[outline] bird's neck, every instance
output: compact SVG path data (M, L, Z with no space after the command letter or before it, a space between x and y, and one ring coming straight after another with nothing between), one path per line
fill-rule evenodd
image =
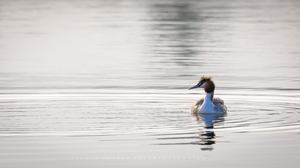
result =
M208 113L216 111L214 110L215 106L213 102L213 94L214 96L213 92L209 92L211 93L206 93L206 95L202 104L199 111L204 113Z
M206 95L204 101L208 102L212 102L213 100L214 92L209 92L211 93L206 93Z

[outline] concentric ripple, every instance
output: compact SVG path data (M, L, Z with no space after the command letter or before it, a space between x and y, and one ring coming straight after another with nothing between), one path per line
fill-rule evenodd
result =
M190 105L200 96L184 89L180 88L178 89L167 89L163 90L151 89L74 89L63 89L49 90L45 89L37 93L25 93L27 90L8 90L0 94L1 110L0 114L1 122L1 136L18 135L50 135L85 136L97 135L101 136L116 135L125 135L136 134L154 136L157 140L171 139L182 140L198 138L199 131L205 131L205 119L201 116L193 116L190 112ZM286 94L286 90L272 90L264 91L263 95L261 91L252 89L232 90L226 89L218 91L220 97L224 100L229 110L227 115L220 118L212 118L211 120L214 126L214 130L219 132L236 133L243 133L247 132L260 133L300 132L300 129L299 94L294 91L290 94Z

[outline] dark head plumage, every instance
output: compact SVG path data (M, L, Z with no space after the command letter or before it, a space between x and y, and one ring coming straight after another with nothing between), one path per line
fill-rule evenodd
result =
M204 88L205 92L209 93L213 92L215 88L215 84L214 83L211 79L211 77L208 77L202 76L200 80L197 85L194 86L189 89L199 88L202 87L200 88Z

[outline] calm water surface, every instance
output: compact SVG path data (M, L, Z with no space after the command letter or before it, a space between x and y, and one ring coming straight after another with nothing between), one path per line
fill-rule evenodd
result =
M81 167L85 166L96 167L181 167L185 166L194 167L204 166L217 167L296 167L300 158L300 31L300 0L263 0L259 1L235 0L212 1L208 0L158 0L146 1L122 0L124 1L70 0L0 0L0 164L4 167ZM229 110L228 115L223 117L209 116L192 116L190 110L191 104L205 94L202 90L186 90L197 82L201 75L211 75L216 84L215 94L223 99ZM213 119L214 129L206 129L204 124L211 124Z

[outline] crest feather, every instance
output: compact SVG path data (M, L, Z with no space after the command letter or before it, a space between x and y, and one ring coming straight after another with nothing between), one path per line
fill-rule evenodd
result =
M211 80L211 77L209 76L202 76L200 80L207 81L207 80Z

